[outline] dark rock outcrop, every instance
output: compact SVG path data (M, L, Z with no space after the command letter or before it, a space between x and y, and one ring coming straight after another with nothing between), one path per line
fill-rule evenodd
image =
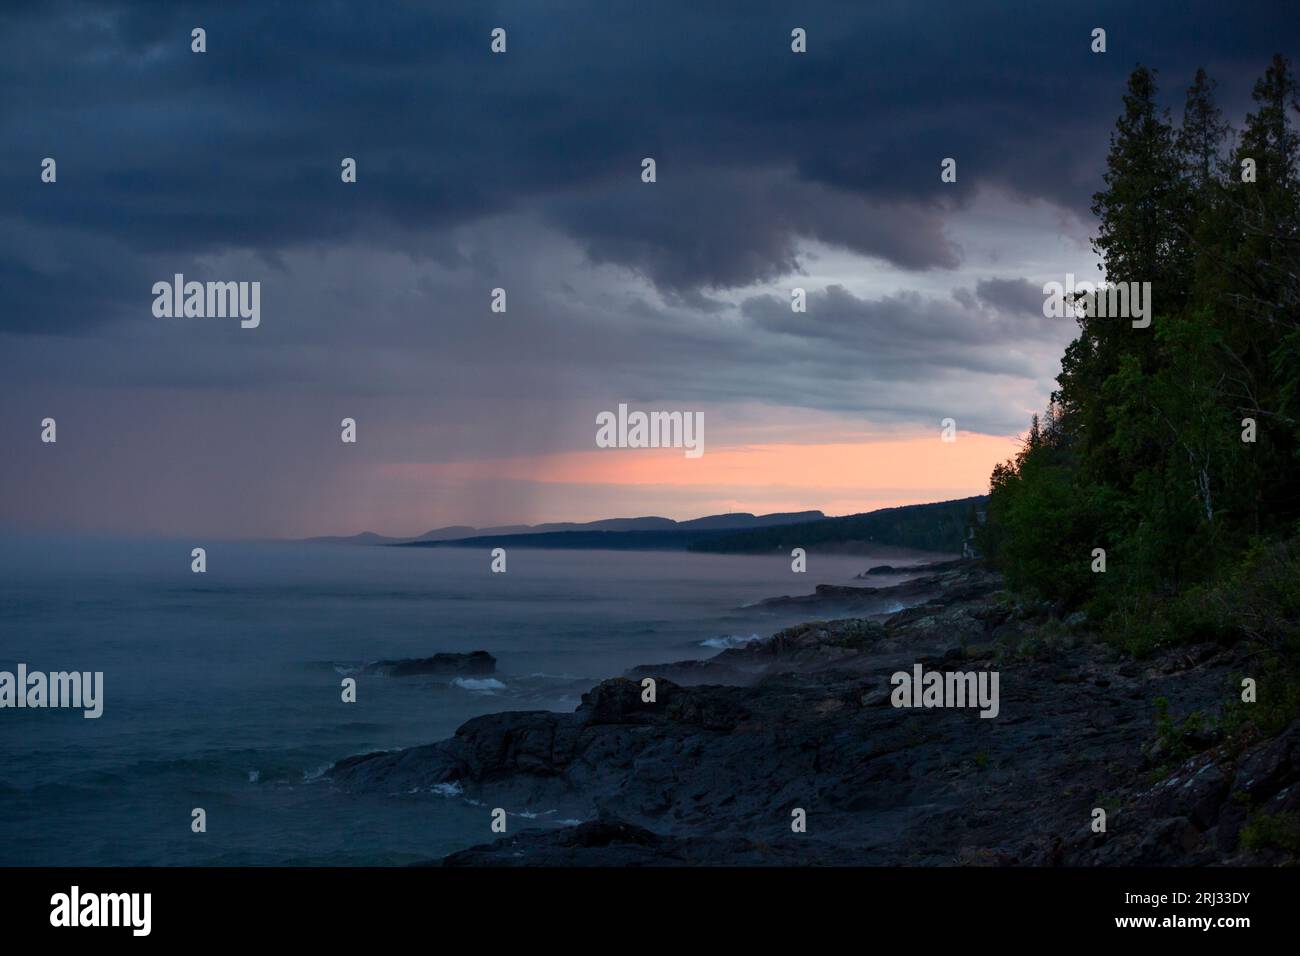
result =
M437 653L430 657L375 661L362 667L362 673L377 673L396 677L425 675L446 676L488 675L495 672L496 659L485 650L466 653Z
M875 566L856 576L857 579L865 579L873 576L884 575L923 574L935 574L954 570L964 567L967 562L962 558L953 560L927 563L907 566L899 566L883 565Z
M1281 814L1294 820L1300 808L1300 720L1294 721L1280 736L1258 743L1236 756L1221 746L1186 759L1169 774L1151 785L1142 785L1118 796L1107 809L1110 814L1106 839L1077 833L1056 848L1052 861L1072 865L1122 864L1127 865L1169 865L1250 864L1294 862L1293 854L1280 847L1263 847L1252 853L1241 845L1241 832L1250 819Z
M936 573L923 575L890 587L861 587L837 585L817 585L813 594L770 598L760 602L760 606L774 608L804 607L809 609L830 608L871 612L892 606L934 602L945 606L957 602L977 599L998 589L1001 583L997 576L968 562L957 562L955 567Z
M695 864L1026 864L1121 865L1259 860L1241 848L1240 832L1256 812L1295 811L1300 778L1300 725L1232 756L1210 740L1192 741L1211 749L1158 773L1154 699L1166 697L1173 716L1213 712L1233 698L1229 677L1240 665L1229 648L1184 648L1142 663L1126 662L1083 632L1008 600L987 572L968 566L948 572L932 600L880 622L857 619L811 622L704 661L642 667L592 688L574 713L526 712L495 714L468 721L452 738L429 746L349 758L328 774L344 790L410 795L449 782L483 806L585 821L581 826L524 830L448 857L450 864L672 865ZM891 675L919 663L928 670L998 671L1001 712L992 720L962 708L898 709L891 706ZM1090 831L1095 807L1108 811L1107 833ZM791 821L799 809L806 815L807 832L792 832Z

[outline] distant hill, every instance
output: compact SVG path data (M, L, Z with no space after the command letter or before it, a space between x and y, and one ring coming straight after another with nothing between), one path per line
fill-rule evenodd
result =
M677 527L687 529L731 529L781 526L806 523L826 519L822 511L805 511L789 513L775 513L762 516L758 516L748 513L733 513L706 517L680 522Z
M491 547L549 549L683 551L695 543L734 533L728 529L683 529L674 528L659 530L594 530L530 533L507 535L485 535L453 540L395 542L392 547Z
M400 542L408 539L389 537L372 532L364 532L353 535L347 536L320 536L303 539L297 539L307 543L355 545L374 545Z
M394 542L397 547L514 547L560 549L656 550L686 550L715 553L760 553L821 546L888 546L947 553L960 553L974 512L985 508L986 495L952 501L897 507L844 517L826 518L820 511L758 516L743 514L713 516L686 522L671 522L667 528L653 524L669 519L619 519L576 526L577 530L540 531L512 534L482 534L451 540Z
M325 536L303 539L312 543L360 545L395 545L428 546L443 544L470 545L491 538L515 539L545 536L547 543L529 542L531 547L629 547L606 538L590 536L627 533L663 533L663 537L638 539L644 542L658 542L654 549L665 547L679 549L698 537L740 529L789 525L825 519L824 512L814 510L757 516L751 513L730 513L680 521L657 516L604 519L584 523L566 522L476 528L472 526L449 526L430 530L416 537L394 537L365 532L349 536ZM685 533L686 537L673 537Z
M414 540L445 540L462 537L478 533L479 529L472 526L450 526L427 531ZM392 541L406 540L407 539L388 539ZM512 531L517 529L512 527Z
M969 498L884 509L855 515L825 519L796 525L749 529L691 542L688 550L719 553L759 553L777 551L787 553L794 547L808 548L823 545L872 544L950 553L961 553L973 513L986 507L987 495Z

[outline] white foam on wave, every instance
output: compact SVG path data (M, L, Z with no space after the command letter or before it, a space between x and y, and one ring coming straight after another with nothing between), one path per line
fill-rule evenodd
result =
M466 690L484 693L491 693L505 689L506 685L495 678L456 678L452 681L454 685Z
M760 641L761 637L757 633L748 635L727 635L706 639L700 642L700 646L719 649L727 649L745 646Z
M308 771L304 771L302 779L304 783L311 783L323 779L326 773L334 764L323 764L313 770Z
M558 812L554 809L543 811L535 811L523 810L513 814L508 813L508 815L517 816L524 819L533 820L552 815Z

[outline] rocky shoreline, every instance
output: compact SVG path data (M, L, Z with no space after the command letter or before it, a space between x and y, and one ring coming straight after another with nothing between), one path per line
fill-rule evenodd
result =
M449 741L340 760L327 775L343 791L406 794L454 789L486 808L503 807L511 816L507 835L446 857L446 865L1059 865L1265 864L1293 861L1295 852L1268 846L1246 849L1240 835L1251 814L1295 813L1300 803L1300 720L1276 737L1239 746L1180 722L1192 712L1210 716L1235 705L1248 661L1243 650L1215 645L1184 646L1136 663L1096 639L1084 622L1013 601L994 574L971 562L960 562L894 589L860 589L925 600L882 621L851 618L807 623L706 660L640 667L592 688L574 713L506 712L468 720ZM997 719L982 719L974 709L900 709L891 705L890 675L919 665L932 670L999 673L1001 702ZM540 811L581 824L531 830L522 815ZM1167 700L1169 725L1184 730L1159 732L1158 700ZM805 811L807 832L792 832L792 813ZM1106 833L1091 829L1098 806L1106 811ZM643 700L645 679L654 679L655 702Z

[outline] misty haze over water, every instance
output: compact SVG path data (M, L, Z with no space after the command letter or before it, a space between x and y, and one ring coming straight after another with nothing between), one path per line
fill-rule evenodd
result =
M86 721L78 710L9 711L0 738L0 865L383 864L429 859L490 838L485 812L452 794L343 796L318 778L323 768L350 754L432 743L475 715L513 709L573 711L586 689L637 664L703 657L808 618L807 610L745 607L770 596L808 593L819 583L845 584L872 564L899 563L899 552L865 556L810 556L808 574L792 574L789 557L511 549L507 575L491 574L487 549L413 549L280 543L208 543L206 574L191 574L188 542L10 537L0 543L0 669L104 671L104 714ZM356 672L367 661L486 649L498 659L491 678L387 677ZM513 826L569 825L540 808ZM350 673L358 678L357 702L341 703L340 680ZM208 832L190 833L192 808L207 810ZM879 587L899 579L882 575L869 583Z

